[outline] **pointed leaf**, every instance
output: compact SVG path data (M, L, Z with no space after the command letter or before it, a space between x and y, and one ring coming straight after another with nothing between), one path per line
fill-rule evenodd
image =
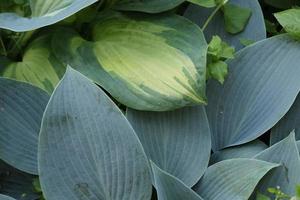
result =
M16 81L4 78L0 78L0 152L0 158L9 164L20 170L33 174L37 174L37 156L38 136L43 113L49 98L49 96L42 90L26 83Z
M280 190L287 194L291 195L295 195L295 186L300 183L300 173L299 175L300 167L300 160L299 153L295 139L295 134L291 133L288 137L255 156L256 159L264 160L269 162L281 164L282 166L274 170L264 178L258 186L258 190L261 192L265 192L269 187L276 188L278 185L280 188Z
M188 107L174 111L164 112L143 112L130 109L127 110L127 117L139 137L147 155L151 160L163 170L171 174L182 181L188 186L192 186L200 179L207 167L211 150L211 138L207 119L204 107L199 106L197 107Z
M191 200L202 200L202 198L191 189L178 179L170 174L169 174L161 169L152 162L151 163L154 180L154 185L157 191L158 199L159 200L184 200L182 199Z
M86 7L96 2L98 0L47 0L43 1L37 0L30 0L31 11L32 15L30 17L26 17L20 16L15 13L0 13L0 28L11 30L17 32L23 32L32 30L36 29L53 24L66 18Z
M28 82L46 91L51 94L55 87L58 82L64 73L66 67L61 63L57 59L52 52L49 41L52 38L48 35L39 37L39 38L32 42L26 50L24 54L21 62L12 62L6 65L2 73L4 77L10 78L22 81Z
M300 40L300 22L299 24L300 18L300 8L294 8L296 9L291 9L276 13L274 15L280 24L285 30L287 32L291 35L295 37Z
M222 12L220 10L207 27L204 32L207 39L209 42L213 35L218 35L225 41L236 48L236 51L244 47L240 42L240 38L256 41L258 41L266 38L266 31L265 27L263 14L260 6L258 0L253 0L249 1L243 0L229 0L229 3L235 5L245 8L250 9L252 13L251 17L244 31L238 34L234 35L230 34L225 30L225 26L224 17ZM210 9L200 7L196 5L190 5L184 14L185 18L186 17L197 24L202 27L209 16L213 11L214 8Z
M121 112L106 95L104 92L85 77L69 67L66 74L54 92L44 114L40 136L39 151L39 172L42 189L47 200L77 200L84 199L88 200L101 199L105 200L134 199L148 200L151 195L151 185L150 170L146 156L138 139L130 125Z
M267 173L272 169L278 166L277 164L251 159L237 158L239 159L232 159L219 162L209 167L200 181L193 189L206 200L222 200L226 199L235 200L248 200L248 199L254 190L256 186L263 176Z
M206 100L205 93L206 54L207 50L207 44L201 31L197 26L183 18L178 16L165 14L156 16L142 15L128 15L109 12L100 17L94 29L93 36L94 42L88 42L72 31L64 29L60 30L54 38L53 43L54 48L58 57L65 62L71 64L76 69L99 84L121 103L138 110L144 110L159 111L170 110L188 105L204 104Z
M211 128L213 149L216 150L235 145L239 145L254 140L275 125L284 115L289 109L293 103L300 89L300 68L298 63L300 62L300 43L285 35L281 35L268 39L264 40L248 47L237 53L234 59L227 62L229 66L229 75L224 85L211 81L208 85L208 98L209 104L206 109Z
M264 150L268 148L268 146L264 143L258 140L255 140L255 141L245 144L233 147L228 148L218 151L214 152L211 157L210 161L210 165L221 161L224 160L235 158L251 158Z
M285 138L294 130L295 132L296 140L300 140L300 96L299 93L294 103L290 109L284 117L272 128L271 132L270 143L273 144L274 144L280 141Z

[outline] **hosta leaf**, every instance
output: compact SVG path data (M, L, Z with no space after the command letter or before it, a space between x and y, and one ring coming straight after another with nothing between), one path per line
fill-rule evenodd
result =
M272 128L271 132L270 143L273 144L274 144L285 138L294 130L295 132L296 140L300 140L300 96L299 93L294 103L290 109L284 117Z
M0 159L1 159L18 169L33 174L37 174L37 156L38 136L43 113L49 98L49 96L42 90L26 83L16 81L4 78L0 78L0 152Z
M241 145L224 149L219 151L214 152L211 157L210 161L210 165L221 161L224 160L235 158L251 158L253 157L264 150L268 148L268 146L262 142L258 140L257 140Z
M66 18L86 7L96 2L98 0L47 0L43 1L39 0L29 0L32 16L28 17L19 16L18 14L14 13L0 13L0 28L7 29L18 32L23 32L32 30L40 28L49 25L53 24Z
M214 0L187 0L190 2L196 4L200 6L207 7L205 8L215 7L216 5L216 1Z
M236 51L244 47L240 42L240 38L256 41L258 41L266 38L266 31L265 27L263 14L259 4L258 0L252 0L248 1L244 0L229 0L228 3L242 7L251 10L252 14L246 26L244 31L238 34L234 35L231 34L226 31L225 26L224 17L222 11L219 11L213 19L206 28L204 32L207 39L209 42L213 35L218 35L225 41L236 48ZM213 11L214 8L210 9L202 8L196 5L190 5L184 14L184 16L191 20L197 24L202 27L209 16ZM235 15L235 19L238 20L236 17Z
M149 13L157 13L172 9L174 8L185 1L186 0L146 0L142 1L138 0L118 0L114 6L115 9L127 11L139 11Z
M287 10L277 13L274 14L279 23L280 23L285 30L287 32L293 36L299 39L300 39L300 8L296 8L298 9L291 9Z
M211 138L207 119L204 107L199 106L197 107L188 107L174 111L164 112L146 112L136 111L131 109L127 110L127 117L138 136L143 146L148 157L163 170L171 174L182 181L188 186L192 186L200 179L207 167L211 150Z
M66 74L52 95L44 115L40 134L39 153L39 172L41 185L44 195L47 200L79 200L83 199L90 200L98 199L109 200L117 200L121 199L128 200L135 199L148 200L151 195L151 183L150 170L146 156L138 139L130 125L122 113L105 94L104 92L85 77L69 67Z
M258 183L261 179L266 174L272 169L279 166L279 165L267 162L251 159L239 158L237 159L232 159L219 162L209 167L200 181L194 188L197 193L206 200L222 200L226 199L235 200L248 200L255 188Z
M11 197L4 195L0 194L0 200L16 200Z
M208 99L209 103L206 110L210 125L212 136L212 144L214 150L219 150L226 147L243 144L255 139L275 125L284 115L289 109L293 103L300 89L300 69L299 65L300 59L300 43L285 35L281 35L257 43L244 49L236 54L235 59L228 61L229 69L229 75L224 85L211 81L208 85Z
M2 73L3 76L6 77L22 81L28 82L47 91L50 94L54 89L59 80L62 76L65 70L65 66L59 62L52 52L49 41L52 38L48 35L37 38L33 43L32 42L26 50L23 56L22 61L18 62L12 62L6 65Z
M202 198L198 195L191 189L178 179L170 174L169 174L161 169L152 162L151 161L154 183L154 185L157 191L158 199L159 200L184 200L182 199L191 200L202 200Z
M34 192L33 181L37 177L20 171L6 164L0 160L0 193L3 194L10 196L16 199L17 200L35 200L39 199L40 195L35 190Z
M116 13L109 13L98 20L93 33L93 40L96 42L88 42L83 39L76 33L66 29L59 30L53 41L53 45L57 56L65 62L70 64L76 69L99 84L120 102L132 108L139 110L147 110L158 111L169 110L189 105L202 104L206 102L205 90L206 56L207 48L207 44L200 29L194 24L179 16L166 14L157 16L139 15L128 15Z
M275 188L279 186L281 191L290 195L295 195L295 186L300 183L300 173L299 175L300 167L300 160L299 153L295 139L295 134L291 133L288 137L255 156L256 159L264 160L269 162L281 164L282 166L274 170L263 179L258 186L258 190L261 192L265 192L269 187Z

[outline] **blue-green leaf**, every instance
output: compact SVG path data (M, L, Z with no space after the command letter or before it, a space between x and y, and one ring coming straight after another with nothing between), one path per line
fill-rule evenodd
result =
M18 32L23 32L32 30L36 29L53 24L62 20L68 17L86 7L96 2L98 0L38 0L30 0L31 13L32 13L30 17L26 17L20 16L15 13L0 13L0 28L6 29Z
M0 158L9 164L20 170L33 174L37 174L37 156L38 136L43 113L49 98L48 94L42 90L26 83L4 78L0 78L0 152Z
M18 170L6 164L2 161L0 159L0 193L3 194L10 196L16 199L17 200L38 200L41 195L36 192L38 191L34 191L33 182L35 178L36 180L36 176L25 173Z
M85 40L72 30L64 29L59 30L53 40L53 46L58 57L100 85L110 93L115 99L129 107L139 110L164 111L183 107L189 105L197 105L206 103L205 89L206 81L206 64L207 44L200 29L194 24L180 16L166 14L154 16L135 14L125 14L108 12L103 14L97 22L94 28L92 42Z
M8 196L0 194L0 200L16 200Z
M206 110L210 125L212 136L212 145L214 150L219 150L226 147L243 144L253 140L260 136L275 125L285 114L293 104L300 89L300 69L299 65L300 61L300 42L295 41L287 35L280 35L262 41L247 47L236 54L235 58L227 62L229 66L229 75L223 86L212 80L208 85L208 99L209 103Z
M251 158L253 157L264 150L268 148L268 146L259 140L254 140L256 141L251 142L241 145L233 147L231 147L218 151L214 152L211 157L210 161L210 165L211 165L220 161L235 158Z
M267 162L251 159L240 158L236 159L231 159L219 162L209 167L200 181L194 188L197 193L206 200L248 200L255 188L258 183L261 179L266 174L272 169L279 166L279 165Z
M246 39L256 41L258 41L266 38L266 32L263 14L260 6L258 0L229 0L228 3L242 7L251 10L252 14L247 25L244 30L244 31L238 34L234 35L231 34L226 31L225 26L224 17L222 11L219 11L213 19L206 28L204 32L207 39L209 42L213 36L218 35L225 41L236 48L236 51L244 47L240 42L240 39ZM196 5L190 5L184 14L184 16L191 20L197 24L202 27L209 16L213 11L214 8L210 9L203 8Z
M161 169L152 162L151 161L153 176L154 181L153 185L155 186L157 192L158 198L158 200L203 200L200 196L178 179L170 174L169 174Z
M275 144L276 143L287 137L294 129L295 132L296 140L300 140L300 95L298 95L294 103L290 109L284 117L273 127L271 131L270 142L271 144Z
M127 112L127 118L132 125L142 144L148 157L160 168L176 177L190 187L196 184L206 169L208 164L211 150L211 140L209 127L204 107L199 106L197 107L188 107L174 111L164 112L143 112L130 109Z
M143 150L142 146L130 125L123 114L106 95L102 90L81 74L70 68L68 68L64 77L52 95L43 117L42 126L40 134L39 153L38 157L40 182L44 195L47 200L79 200L83 199L88 200L100 199L107 200L133 199L146 200L150 199L152 189L149 163Z
M279 186L281 191L285 193L293 196L295 193L295 186L300 183L300 158L299 153L295 139L295 134L291 133L288 137L255 156L255 158L269 162L281 164L281 166L270 173L261 181L258 187L258 191L265 192L269 187L275 188Z

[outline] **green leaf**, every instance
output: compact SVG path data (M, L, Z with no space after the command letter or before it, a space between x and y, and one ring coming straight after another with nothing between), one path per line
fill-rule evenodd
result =
M157 191L158 199L161 200L184 200L182 199L189 200L202 200L202 198L198 195L191 189L178 179L170 174L169 174L161 169L152 162L151 163L152 169L154 182L153 184L155 187Z
M276 13L274 15L278 21L285 30L287 32L298 39L300 39L300 8L296 8L298 9L291 9Z
M223 86L215 81L209 81L207 88L208 101L209 103L206 109L212 135L212 144L213 150L219 150L226 147L244 144L257 138L271 128L288 112L300 90L300 68L298 63L300 63L300 52L299 43L286 35L280 35L256 43L240 51L236 54L234 59L228 61L229 70L229 74Z
M228 3L224 5L223 10L224 14L225 26L226 31L232 34L236 34L241 32L244 30L248 23L252 13L250 9L241 7L234 4Z
M49 98L49 96L43 91L29 84L4 78L0 78L0 154L0 158L9 164L20 170L33 174L37 174L37 154L38 136L43 113Z
M295 131L296 140L300 140L300 96L299 93L295 101L290 109L284 117L273 127L271 131L270 142L272 144L274 144L280 141L285 138L293 131Z
M205 171L208 165L211 149L211 137L204 106L199 106L197 107L189 107L173 111L165 112L143 112L130 109L127 110L127 118L133 127L141 142L149 159L151 159L158 167L177 178L190 187L196 184Z
M12 198L4 195L0 194L0 200L16 200Z
M208 46L208 54L216 57L216 59L224 58L226 59L230 59L234 58L234 55L235 51L234 47L229 46L226 42L222 41L222 39L218 36L213 36L211 41Z
M38 160L39 162L39 174L41 186L46 200L79 200L84 199L88 200L101 199L117 200L122 199L129 199L150 200L152 188L149 163L143 150L142 146L130 125L123 114L106 95L102 90L81 74L70 68L68 68L64 77L52 95L44 114L40 135Z
M217 5L215 0L187 0L190 2L200 6L208 8L215 7Z
M262 192L266 191L269 187L275 188L279 186L281 191L289 195L295 195L295 186L300 183L300 176L299 172L300 168L300 160L299 153L295 139L295 134L291 133L288 137L276 144L267 149L255 156L255 158L269 162L281 164L282 166L274 170L265 177L260 183L258 187L258 191Z
M264 0L264 2L276 8L285 9L291 8L291 7L296 5L300 5L300 2L297 0L283 0L285 1L281 0Z
M251 159L237 158L239 159L232 159L219 162L209 167L202 178L199 182L193 189L202 197L207 200L228 200L248 200L248 199L254 190L256 186L261 179L266 174L272 169L279 166L279 165L267 162Z
M30 4L32 16L28 17L24 17L12 12L4 12L0 13L0 28L11 30L17 32L23 32L32 30L36 29L53 24L62 20L68 17L86 7L98 1L96 0L47 0L43 1L39 0L30 0Z
M109 12L100 16L94 28L92 42L85 40L72 30L62 29L55 35L53 42L53 46L58 57L100 85L112 95L115 99L129 107L139 110L143 110L160 111L171 110L189 105L205 104L206 100L205 92L206 82L206 64L207 44L201 31L197 26L184 18L179 16L166 14L153 16L137 14L128 15L119 13L113 13Z
M34 190L32 183L36 176L31 175L20 171L6 164L2 161L0 159L0 193L6 195L10 196L16 199L17 200L36 200L39 198L40 194L36 193Z
M258 193L256 197L256 200L271 200L271 198L269 198L269 197L264 195L260 193Z
M247 39L245 39L241 38L240 41L240 43L244 45L245 46L249 46L255 43L255 41Z
M49 41L52 38L48 35L45 35L34 40L25 51L21 62L12 62L8 64L3 70L2 75L5 77L27 82L32 84L46 91L51 94L57 84L62 76L65 70L65 66L55 57L51 49Z
M208 66L208 72L206 73L210 74L208 76L213 78L217 80L222 84L224 83L226 76L227 78L228 70L228 64L223 61L216 61L218 62L209 63Z
M210 165L221 161L224 160L235 158L251 158L264 150L268 148L268 146L262 142L258 140L256 140L245 144L241 145L224 149L219 151L214 152L211 157L210 161Z
M139 11L149 13L157 13L173 9L174 8L184 2L186 0L147 0L143 1L139 0L119 0L115 3L114 8L118 10L129 11Z
M228 3L233 4L239 7L244 8L251 10L252 14L247 25L243 31L237 34L228 33L225 29L224 15L221 10L215 15L208 25L204 31L207 41L211 40L213 36L218 35L227 43L232 46L234 46L236 50L238 50L245 47L240 43L240 38L246 38L254 41L258 41L266 38L266 30L264 21L264 17L258 0L229 0ZM183 15L192 21L202 27L203 25L214 10L214 8L210 9L204 8L197 5L190 4ZM240 13L237 15L232 17L239 21L241 20L238 17Z

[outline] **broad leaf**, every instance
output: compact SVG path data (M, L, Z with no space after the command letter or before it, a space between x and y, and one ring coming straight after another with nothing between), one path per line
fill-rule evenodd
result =
M39 152L39 172L42 189L47 200L79 200L83 199L90 200L98 199L109 200L117 200L121 199L128 200L134 199L147 200L151 197L151 181L149 164L141 144L130 125L122 113L106 95L105 93L88 79L79 73L69 67L66 74L52 95L50 101L44 114L40 135Z
M20 171L6 164L0 160L0 193L3 194L16 198L16 200L38 200L41 195L34 191L33 182L36 177L36 176L31 175Z
M199 106L197 107L190 107L168 112L143 112L130 109L127 112L127 117L138 136L143 146L148 157L163 170L171 174L182 181L188 186L193 186L200 179L207 167L209 160L211 149L211 140L209 127L204 107Z
M229 75L223 86L212 80L208 85L208 99L209 103L206 110L210 125L212 136L212 144L214 150L219 150L226 147L243 144L253 140L257 138L276 124L284 115L292 105L300 89L300 69L299 65L300 61L300 43L285 35L281 35L257 43L244 49L237 53L234 59L228 62L229 68Z
M0 158L9 164L20 170L33 174L37 174L37 156L38 136L43 113L49 98L49 96L42 90L26 83L16 81L4 78L0 78L0 152Z
M216 5L216 0L187 0L190 2L198 5L201 6L208 8L215 7Z
M233 147L227 148L223 150L217 151L212 154L210 161L210 165L221 161L224 160L236 158L251 158L253 157L264 150L268 148L268 146L262 142L258 140L255 140L255 141L245 144Z
M284 29L287 32L293 36L300 40L300 8L294 8L296 9L291 9L287 10L277 13L274 14L276 18Z
M29 0L32 16L28 17L19 16L18 14L14 13L0 13L0 28L7 29L18 32L23 32L32 30L36 29L53 24L66 18L86 7L96 2L98 0L41 0Z
M218 35L225 41L236 48L236 51L244 47L240 42L240 39L246 39L256 41L258 41L266 38L266 31L265 27L263 14L259 4L258 0L248 0L250 1L242 0L229 0L228 3L242 7L251 10L252 14L246 27L244 31L238 34L234 35L231 34L226 31L225 26L224 17L222 11L219 11L206 28L204 32L207 39L209 42L213 35ZM196 5L190 5L184 14L184 16L191 20L197 24L202 27L209 16L213 11L213 9L202 8ZM235 19L238 20L236 17L235 15Z
M7 64L2 73L4 77L12 78L18 80L28 82L46 91L51 94L55 87L58 82L62 76L65 70L65 66L56 58L52 52L50 44L51 38L49 35L39 37L39 38L32 42L25 52L23 56L22 61L18 62L12 62Z
M270 143L273 144L274 144L280 141L285 138L294 130L295 132L296 140L300 140L300 96L299 93L294 103L286 115L272 128L271 132Z
M248 200L255 188L258 183L261 179L266 174L272 169L279 166L279 165L267 162L251 159L237 158L239 159L232 159L219 162L209 167L200 181L194 188L197 193L206 200L244 200Z
M8 196L0 194L0 200L16 200Z
M264 160L269 162L281 164L282 166L274 170L263 179L260 183L258 187L258 191L265 192L269 187L276 188L278 185L280 188L280 190L287 194L291 195L295 195L295 186L300 183L300 173L299 175L300 167L300 160L299 153L295 139L295 134L291 133L288 137L255 156L256 159Z
M185 1L186 0L143 0L145 1L137 0L118 0L114 6L115 9L126 11L139 11L149 13L157 13L169 10L174 8Z
M156 189L158 197L158 200L184 200L182 199L189 200L202 200L202 198L191 189L178 179L170 174L169 174L161 169L152 162L151 161L153 175L154 183L153 183Z
M63 29L59 31L54 38L53 45L57 56L65 62L70 64L76 69L99 84L120 102L132 108L139 110L148 110L157 111L170 110L188 105L202 104L206 102L205 91L206 55L207 49L207 45L201 30L195 25L182 17L174 15L161 15L157 16L139 15L128 15L117 13L106 13L98 20L93 32L93 42L86 41L77 34L71 30Z

